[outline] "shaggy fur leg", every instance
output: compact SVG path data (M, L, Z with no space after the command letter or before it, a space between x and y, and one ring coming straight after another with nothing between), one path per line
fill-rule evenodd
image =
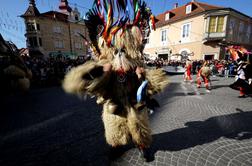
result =
M152 141L151 134L151 130L149 126L148 114L147 109L135 112L137 111L133 109L131 109L128 115L128 126L132 137L132 141L138 146L140 146L149 147Z
M104 124L105 132L105 136L107 143L114 147L128 144L130 141L130 136L129 129L127 125L127 118L119 115L113 114L114 111L115 113L116 106L109 102L106 102L104 105L103 110L103 114L102 116Z

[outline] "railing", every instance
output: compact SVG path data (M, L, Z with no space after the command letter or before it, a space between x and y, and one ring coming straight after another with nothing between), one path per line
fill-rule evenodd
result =
M224 32L211 32L213 33L208 32L204 34L204 38L206 39L213 38L225 38L226 37L226 33Z

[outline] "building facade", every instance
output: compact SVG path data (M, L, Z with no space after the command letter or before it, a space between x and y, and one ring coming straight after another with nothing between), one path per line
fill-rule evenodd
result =
M165 12L157 16L158 21L156 27L156 31L152 30L147 40L147 43L144 50L145 55L151 59L160 58L171 60L180 60L188 58L194 60L226 59L227 57L225 50L225 47L229 45L242 45L248 49L252 49L252 18L231 8L225 8L198 2L192 0L192 1L180 7L176 3L173 9Z
M68 57L75 58L79 56L86 56L88 52L88 48L85 44L85 42L80 35L87 36L87 31L85 27L84 21L80 18L80 14L77 8L72 9L68 4L68 0L60 0L59 11L49 11L44 13L40 13L35 4L35 0L30 0L28 9L21 17L23 16L26 27L26 32L25 36L27 40L27 47L29 48L31 56L42 56L44 57L62 55Z

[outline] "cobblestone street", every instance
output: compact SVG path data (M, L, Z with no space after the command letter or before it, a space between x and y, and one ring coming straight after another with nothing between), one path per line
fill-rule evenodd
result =
M159 165L193 166L196 165L201 166L205 165L210 166L224 166L228 165L233 166L252 166L252 98L238 98L239 92L229 88L228 85L233 82L234 78L212 77L212 92L207 92L204 87L198 89L194 84L182 82L182 75L170 76L170 84L164 92L156 97L159 101L161 107L157 109L150 116L151 125L153 133L153 143L150 151L154 161L149 162L145 162L140 156L139 152L136 148L131 146L123 148L123 154L116 158L110 155L114 152L106 143L104 137L103 125L101 119L101 107L97 106L94 99L81 100L76 97L67 95L59 88L55 87L53 88L33 90L24 96L19 95L6 98L0 113L0 166L20 166L24 165L49 166L65 165L69 166L86 165L119 165L117 166L128 165Z
M212 90L209 94L203 87L198 89L195 84L185 83L181 82L183 76L172 76L170 85L164 93L158 96L161 106L151 117L151 124L153 132L153 145L151 151L155 158L154 162L146 163L140 157L137 149L132 149L128 151L119 159L112 164L117 165L156 165L160 166L164 165L185 166L185 165L192 166L196 165L200 166L204 165L211 166L215 165L222 166L228 165L233 166L243 165L248 166L252 165L252 98L247 98L243 99L237 98L239 92L231 89L227 86L233 81L233 78L224 78L216 77L212 78Z

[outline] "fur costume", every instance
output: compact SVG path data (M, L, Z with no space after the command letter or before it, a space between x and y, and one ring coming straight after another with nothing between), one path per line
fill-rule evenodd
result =
M6 94L18 91L24 92L30 89L30 79L32 78L32 74L31 70L29 70L23 61L23 60L18 54L18 50L15 46L14 44L11 44L7 42L6 43L0 33L0 55L6 58L7 61L4 61L4 63L1 63L0 74L0 82L2 89L3 87L2 91Z
M146 8L146 4L139 1L133 1L137 4L131 4L134 8L134 20L131 22L129 16L125 15L118 20L112 25L113 11L111 11L115 5L110 1L104 0L102 4L100 1L95 2L96 8L91 10L87 15L86 25L89 31L89 37L91 41L85 38L91 45L94 55L96 55L95 59L88 62L73 69L67 73L63 82L63 87L66 92L80 95L87 94L97 96L97 103L103 105L102 119L104 123L105 131L105 135L107 143L114 147L121 145L125 145L131 142L135 143L137 147L146 148L150 146L152 140L148 117L148 106L152 100L152 96L162 91L168 83L165 73L161 69L153 70L146 69L143 60L143 38L142 29L149 28L147 23L151 15L150 10ZM126 13L126 6L129 6L126 1L117 1L117 6L118 12L122 15ZM107 21L104 20L104 16L100 11L101 7L105 2L107 7Z
M10 65L4 69L4 73L11 81L11 85L12 89L17 90L23 92L24 92L28 91L30 87L30 80L32 77L32 73L31 71L27 69L27 70L22 69L19 67L15 65Z

